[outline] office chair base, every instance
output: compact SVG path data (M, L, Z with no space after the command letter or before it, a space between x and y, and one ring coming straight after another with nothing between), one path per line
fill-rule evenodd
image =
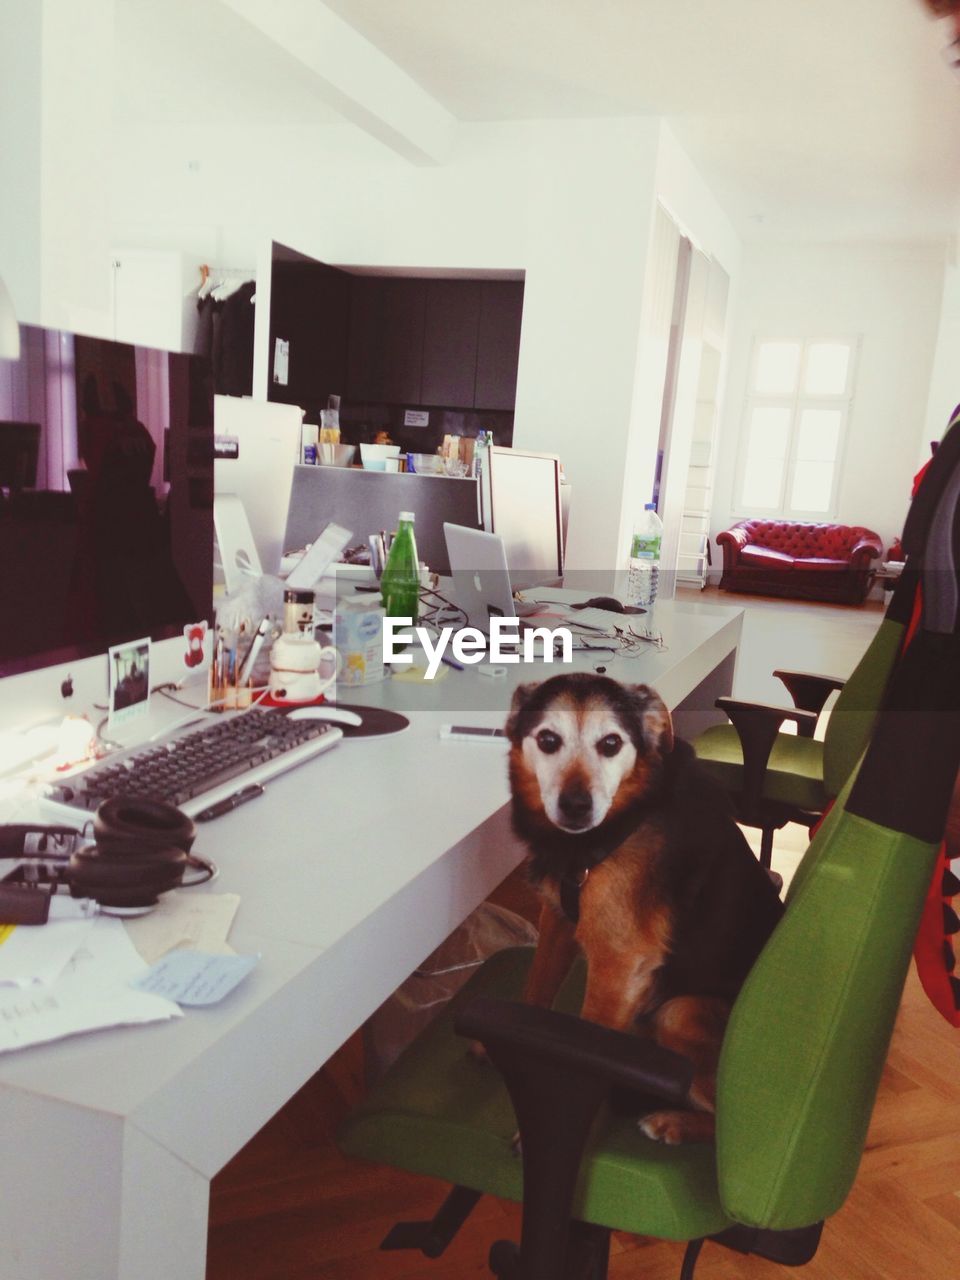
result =
M574 1220L570 1225L562 1275L557 1280L606 1280L608 1273L611 1231L607 1228ZM509 1241L498 1241L491 1247L488 1262L491 1273L499 1280L524 1280L524 1274L521 1268L521 1251L518 1245Z
M742 1254L752 1254L785 1266L802 1266L809 1262L817 1252L824 1225L822 1221L803 1228L775 1230L736 1226L709 1238L724 1246Z
M422 1252L426 1257L437 1258L445 1251L481 1197L482 1193L463 1186L458 1185L453 1187L431 1221L412 1221L396 1223L381 1243L379 1248L384 1251L413 1249Z
M704 1239L696 1239L689 1242L685 1251L681 1267L680 1280L693 1280L695 1265L705 1242Z

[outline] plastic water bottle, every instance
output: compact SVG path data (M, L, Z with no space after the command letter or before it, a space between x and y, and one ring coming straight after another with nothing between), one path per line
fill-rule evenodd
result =
M661 543L663 531L663 524L656 512L654 504L650 503L645 505L643 514L635 523L630 547L627 591L628 603L648 607L654 604L658 588Z
M409 617L415 625L418 619L420 579L419 563L414 532L414 513L405 511L399 514L398 529L392 541L380 581L383 608L388 617Z
M488 451L493 442L492 432L482 429L475 440L472 471L474 477L481 477L485 468Z

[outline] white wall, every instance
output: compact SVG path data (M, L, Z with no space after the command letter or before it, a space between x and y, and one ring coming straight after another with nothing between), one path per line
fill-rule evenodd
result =
M110 225L111 189L118 161L111 149L116 0L85 0L81 6L70 0L43 0L43 72L41 86L42 121L41 312L47 325L80 328L75 316L87 308L100 314L107 309L109 293L109 256L100 252L102 231ZM90 243L84 233L95 227L96 239Z
M0 215L0 275L5 281L21 322L38 321L40 314L40 243L41 106L38 88L41 78L41 8L35 4L23 4L21 0L0 0L0 190L3 194Z
M711 530L713 536L739 518L734 506L733 487L753 336L862 336L852 415L848 428L837 522L864 525L877 531L887 544L899 534L908 504L911 482L927 431L928 396L941 313L943 258L939 250L903 246L750 246L745 249L729 365L726 402L722 418Z
M918 467L930 458L930 443L940 439L952 413L960 400L960 371L958 367L958 353L960 349L960 269L955 256L958 245L954 245L954 257L944 263L943 291L938 334L928 401L925 430L922 432L917 460Z
M310 127L293 121L288 135L269 134L244 118L240 98L232 127L199 124L188 138L179 124L167 129L119 114L113 118L112 155L120 158L112 180L107 223L77 220L74 251L89 259L106 258L111 243L172 245L229 265L252 265L266 236L332 263L386 265L412 268L523 269L527 274L514 438L519 446L560 453L574 489L567 555L572 568L611 567L620 558L620 512L659 129L656 122L615 120L462 126L449 163L432 169L409 166L349 126Z
M637 420L635 396L646 264L658 187L703 246L729 257L735 237L672 135L656 120L541 121L460 126L450 160L435 167L412 166L350 124L329 124L330 113L313 115L301 92L289 113L242 76L217 75L215 96L191 64L154 30L150 53L138 38L148 7L91 0L81 16L68 0L44 0L42 318L44 323L104 332L111 249L117 245L178 249L221 266L255 267L264 241L272 237L331 263L445 269L522 268L527 278L514 431L517 445L560 453L574 489L568 547L570 568L610 567L623 556L622 521L636 505L624 501L638 475L652 470L657 415Z

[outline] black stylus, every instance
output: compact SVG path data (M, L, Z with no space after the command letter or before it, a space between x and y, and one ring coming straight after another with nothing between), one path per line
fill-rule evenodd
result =
M251 784L242 788L235 793L199 812L194 817L199 821L209 821L229 812L243 804L264 794L264 787L259 784Z

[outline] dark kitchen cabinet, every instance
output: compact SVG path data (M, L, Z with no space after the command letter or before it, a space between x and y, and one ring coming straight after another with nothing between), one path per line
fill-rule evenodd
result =
M270 368L268 399L310 407L325 404L328 394L342 394L346 375L347 359L347 319L351 277L346 273L322 263L304 260L275 262L273 269L270 314ZM275 380L276 344L278 338L289 342L288 380L285 384Z
M480 313L480 282L464 280L428 280L427 285L427 300L424 331L420 403L426 406L442 406L454 408L473 408Z
M354 276L352 284L349 314L349 337L347 371L347 395L354 400L403 404L419 404L423 346L426 281L421 279Z
M482 281L480 288L480 308L473 407L481 409L513 411L515 404L524 286L521 281Z
M381 380L381 399L388 403L405 404L417 404L420 391L425 322L426 280L397 278L384 280L383 310L384 335Z
M524 286L522 282L485 280L352 276L349 306L349 337L346 368L346 394L351 400L412 406L513 411L514 407Z

